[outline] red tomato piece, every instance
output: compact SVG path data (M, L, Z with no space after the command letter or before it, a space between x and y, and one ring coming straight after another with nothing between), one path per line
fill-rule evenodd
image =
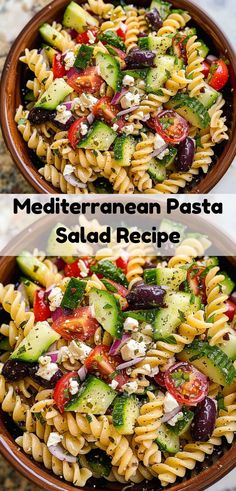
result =
M182 36L178 34L174 37L174 38L172 43L174 48L175 54L176 54L178 58L182 59L185 65L187 65L187 60L186 41L186 36Z
M77 146L82 137L80 130L81 130L81 124L83 123L87 123L87 119L86 117L82 117L75 121L74 122L70 127L68 131L68 138L73 149L76 149Z
M126 275L127 272L128 260L128 256L127 258L125 257L119 257L116 261L116 265L117 267L122 269Z
M207 377L194 367L194 366L187 362L178 362L172 366L165 372L164 379L166 387L170 394L181 404L191 406L195 406L200 402L207 396L208 392L208 382Z
M97 28L91 28L86 31L82 33L78 34L76 40L78 44L90 44L90 41L89 32L93 34L93 37L94 35L97 41L97 35L98 31Z
M99 372L101 376L106 382L111 383L113 379L118 382L117 390L121 389L124 384L128 382L129 378L124 371L120 371L120 373L116 373L116 368L122 361L119 356L111 357L109 353L110 348L105 345L96 346L85 361L84 364L89 372Z
M156 383L160 386L164 388L166 387L165 384L165 372L159 372L158 374L154 376L154 379Z
M63 315L53 322L52 326L54 330L60 334L64 339L69 340L78 339L82 341L88 340L94 335L96 330L100 326L96 319L92 316L90 307L81 307L76 309L69 315Z
M191 290L195 296L201 296L202 301L205 305L207 300L206 296L205 275L204 273L206 268L203 266L193 265L187 272L187 280Z
M128 294L128 289L116 282L112 280L106 278L106 282L110 283L115 289L116 287L117 292L114 292L114 294L117 293L122 297L125 298Z
M63 413L64 411L65 404L70 400L69 387L70 380L74 379L78 380L78 374L75 370L75 372L70 372L65 374L57 383L55 387L53 397L56 404L60 412Z
M93 105L92 111L96 118L100 118L105 120L105 121L109 123L113 122L115 123L116 118L117 114L119 111L116 107L111 104L111 100L112 100L110 97L104 96L98 102L94 107Z
M97 67L87 67L83 72L76 71L72 69L71 72L68 72L68 78L67 82L79 95L85 92L90 94L98 92L104 80L97 74Z
M70 277L81 277L81 271L79 265L79 260L78 260L74 262L65 266L65 271L64 269L65 275L65 276ZM83 261L86 267L89 269L92 261L87 258L81 258ZM91 276L92 273L89 271L88 275Z
M182 141L187 137L189 128L187 121L176 113L175 111L169 110L164 110L159 113L155 118L150 118L147 123L149 127L150 127L164 139L166 143L174 143L172 144L178 143Z
M126 36L126 34L125 29L119 28L118 28L116 32L116 33L121 39L125 40Z
M66 74L67 73L63 62L63 58L62 54L59 53L54 55L53 62L52 66L53 70L54 79L59 78L63 78Z
M45 296L45 290L41 289L35 292L34 299L34 303L33 307L34 311L35 319L36 322L45 321L51 317L51 312Z
M234 304L231 300L227 300L225 304L226 304L227 308L227 312L226 310L225 314L229 319L230 322L232 322L236 313L236 304Z
M208 79L208 84L213 88L216 90L220 90L225 86L228 81L229 77L229 73L228 68L224 60L220 59L219 60L215 60L211 65L210 67L210 71Z
M202 72L205 78L207 78L209 74L210 70L210 64L208 62L204 61L202 64Z

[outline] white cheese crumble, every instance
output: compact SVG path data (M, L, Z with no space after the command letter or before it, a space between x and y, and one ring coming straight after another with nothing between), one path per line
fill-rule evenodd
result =
M87 109L91 110L93 107L98 101L98 99L90 94L84 94L86 93L82 94L81 95L81 96L77 98L76 99L75 109L76 109L80 108L83 112L84 111Z
M60 307L62 299L63 299L63 294L62 290L58 287L54 287L51 291L49 295L48 294L48 299L50 303L49 307L52 312L56 310L59 306Z
M124 126L122 130L124 133L128 135L129 134L133 134L134 130L134 124L130 124L125 126Z
M154 141L154 149L157 150L158 150L166 144L165 140L157 133L155 136ZM164 157L164 156L169 154L169 150L168 148L164 150L158 155L158 159L162 160Z
M58 444L59 443L63 440L63 435L58 434L60 433L55 432L51 432L48 439L47 443L47 447L53 446Z
M92 44L94 44L96 40L96 38L93 33L92 31L88 30L87 33L89 39L89 43Z
M175 409L179 407L180 407L178 403L174 397L168 392L166 392L163 403L164 405L164 411L165 413L169 413ZM183 413L181 412L179 412L179 413L169 420L168 423L169 424L172 426L174 426L177 422L177 421L183 417Z
M58 355L58 362L61 363L66 362L68 359L72 365L73 364L77 361L79 360L82 362L85 360L91 351L91 348L85 344L81 342L76 342L74 339L68 346L64 346L60 348Z
M135 94L129 91L122 97L120 102L122 109L126 109L130 108L134 105L139 105L140 103L140 94L138 93Z
M74 171L74 167L70 164L69 164L65 165L65 167L63 173L64 176L72 174Z
M69 382L69 386L68 388L71 395L74 395L78 393L79 389L79 385L77 381L77 380L70 379Z
M109 385L111 388L115 390L118 386L119 384L116 380L112 380L112 381Z
M77 345L76 349L77 353L77 359L78 359L82 362L84 362L87 357L88 357L92 350L89 346L82 342L78 342L76 343Z
M56 363L52 363L51 360L50 356L41 356L39 359L39 368L35 375L37 375L46 380L50 381L51 379L55 374L58 370L58 367Z
M129 75L125 75L125 78L124 76L122 84L125 86L133 86L135 81L134 77L133 77Z
M182 411L180 412L168 421L168 424L172 426L175 426L178 421L184 417L182 416L184 416Z
M145 122L149 120L150 118L150 114L146 114L146 116L143 111L139 111L138 113L137 111L137 117L141 118L142 121Z
M85 136L88 132L88 125L84 123L81 123L80 128L80 132L82 136Z
M140 343L132 339L130 339L121 349L121 354L122 358L124 361L128 361L136 358L145 356L146 350L146 346L144 342L140 342Z
M138 389L138 383L137 381L133 381L131 382L127 382L127 383L123 385L123 389L129 394L135 393Z
M138 320L135 319L131 317L127 317L124 323L124 330L127 331L137 331L139 324Z
M84 261L83 260L79 260L78 263L80 271L80 276L85 277L87 277L88 276L89 270L86 265Z
M64 58L65 67L66 71L70 70L74 65L76 57L73 51L69 50L68 50Z
M66 124L69 119L71 118L72 114L73 113L69 110L67 110L66 106L62 104L62 105L57 106L56 111L57 109L57 114L55 118L55 121L57 121L61 123L62 124Z
M119 126L119 124L118 126L115 122L112 127L113 130L116 131L118 130Z

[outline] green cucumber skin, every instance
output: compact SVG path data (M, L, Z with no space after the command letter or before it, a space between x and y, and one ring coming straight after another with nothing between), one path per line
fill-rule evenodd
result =
M46 273L48 272L48 268L43 263L26 251L24 251L20 257L19 255L16 259L17 264L21 271L28 277L34 281L39 282L42 286L46 286Z
M183 107L189 108L193 112L194 116L198 121L198 125L196 124L199 128L204 129L209 126L210 122L210 117L206 109L200 101L196 98L192 98L184 94L178 94L165 104L168 109L173 109L177 111ZM185 111L185 116L187 120L186 110Z
M128 287L128 282L125 275L121 269L116 267L111 261L105 260L101 263L91 267L91 271L95 273L103 274L105 278L107 278L121 284L126 287Z
M126 141L126 137L125 135L121 135L123 136L117 138L115 141L114 150L114 154L115 160L122 160L123 156L123 145L124 145Z
M114 338L119 339L122 337L123 327L123 319L122 312L114 295L106 291L93 288L90 292L89 299L90 305L93 305L95 310L95 317L100 324L102 325L103 329L110 333Z
M76 278L71 278L67 286L61 303L61 307L66 308L72 309L72 310L77 308L81 302L86 288L86 282L84 281L79 280Z
M139 403L137 397L132 395L130 396L122 395L115 398L114 405L112 413L112 421L114 426L120 433L125 434L132 434L134 425L137 418L139 414Z
M78 52L74 65L75 68L84 69L89 65L92 59L93 55L94 48L90 46L85 45L81 45L81 46Z
M111 405L117 394L111 387L101 380L92 375L90 375L81 386L79 393L74 396L65 406L65 411L73 411L86 414L94 414L101 415L105 414L109 406Z
M11 355L9 359L14 359L30 363L38 361L39 357L48 350L49 346L59 339L60 335L48 325L43 322L38 322L31 330L27 336L22 340L20 344Z
M87 135L82 139L80 141L76 147L81 148L95 150L107 151L110 147L114 141L117 136L116 132L111 128L104 123L100 121L96 121L91 127Z
M109 44L123 51L126 51L126 47L124 42L123 42L121 38L112 31L107 31L107 32L100 35L99 36L99 40L104 41Z

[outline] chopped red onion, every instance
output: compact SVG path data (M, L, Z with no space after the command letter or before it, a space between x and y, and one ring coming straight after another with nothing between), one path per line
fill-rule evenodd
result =
M28 311L30 309L30 305L28 295L27 296L25 285L22 283L21 282L17 289L18 292L20 292L22 299L25 303L25 309Z
M83 183L72 173L70 174L68 174L64 175L64 179L70 184L75 187L80 188L85 188L86 186L87 185Z
M211 64L212 63L216 60L217 60L217 57L213 55L208 55L205 60Z
M50 356L52 364L53 363L57 363L58 359L58 357L59 351L58 350L56 351L47 352L46 355L49 356Z
M109 355L113 356L117 355L120 351L122 347L127 341L129 338L130 340L131 334L128 334L128 333L123 335L122 339L118 340L115 340L112 345L109 352Z
M79 75L81 71L82 70L77 69L74 67L72 67L67 73L67 78L71 78L72 76L76 75L80 76Z
M69 452L63 448L60 444L55 444L57 445L52 445L48 447L48 449L50 452L50 453L61 461L65 461L69 463L76 463L77 459L77 458L67 453Z
M94 122L95 117L94 114L90 113L87 117L87 120L90 125Z
M68 29L68 33L69 33L72 39L74 39L78 36L78 32L74 29Z
M51 313L52 320L55 321L59 318L63 316L64 315L64 311L62 307L58 307L56 310Z
M117 105L120 101L123 96L128 92L128 89L124 88L122 88L120 92L116 92L113 97L111 103L112 104Z
M144 360L145 357L138 357L134 359L126 362L122 363L115 368L118 370L120 370L131 367L131 366L135 365L140 362Z
M87 375L88 371L86 367L84 366L82 366L78 371L78 375L82 383L84 381Z
M157 157L159 155L165 150L168 148L168 144L164 144L163 146L156 150L153 150L155 151L151 154L151 158Z
M139 109L140 106L136 105L137 106L131 106L133 107L120 111L117 115L117 117L119 117L130 113L138 109Z
M161 423L165 423L172 419L175 416L181 411L182 407L182 406L178 405L180 406L177 407L171 411L165 414L164 415L161 419Z
M68 111L71 111L73 107L74 103L74 101L66 101L65 103L64 101L62 105L64 105Z

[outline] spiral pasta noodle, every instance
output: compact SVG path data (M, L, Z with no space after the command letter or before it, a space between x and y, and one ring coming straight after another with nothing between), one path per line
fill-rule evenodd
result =
M138 142L134 153L131 162L131 173L133 177L133 181L138 189L141 192L151 188L152 186L152 180L147 172L149 165L150 160L154 149L154 136L141 133L142 141Z
M22 300L20 292L14 289L14 285L8 285L5 287L0 283L0 302L5 310L9 313L17 328L20 329L24 329L24 335L26 335L32 328L34 324L34 313L26 311L25 302Z
M53 80L53 73L47 66L42 55L38 53L37 49L30 50L26 47L25 54L20 59L20 61L28 65L29 69L35 73L37 79L38 79L39 83L44 85L46 90L48 89L48 88L51 84Z
M227 310L227 306L224 304L228 297L222 290L220 284L224 279L224 274L218 274L220 268L216 267L212 267L208 273L205 279L206 291L207 298L206 315L207 320L211 320L213 324L208 330L209 344L213 346L217 344L221 344L223 341L223 337L230 332L230 328L227 323L229 319L225 313Z
M46 179L44 180L51 182L53 186L60 189L63 193L74 194L87 194L87 189L85 188L79 188L72 185L66 181L62 173L57 170L53 165L50 165L46 164L45 166L40 169L39 168L39 173Z
M101 24L101 31L104 32L111 31L116 32L120 27L121 23L125 22L126 20L126 14L122 6L116 6L112 11L110 17L110 19L106 21Z
M128 52L133 48L137 46L138 37L139 31L139 25L140 27L137 9L134 7L128 7L127 10L126 28L127 28L125 41L125 45L127 49L127 53Z
M182 12L184 13L173 13L169 15L163 23L163 25L158 31L157 35L159 36L171 34L175 34L177 30L184 27L191 18L189 14L186 12Z
M85 6L85 8L96 15L100 16L100 17L105 19L109 18L114 8L112 4L106 3L102 0L88 0L88 2Z
M229 138L228 134L227 133L228 129L226 123L225 125L226 120L226 116L222 116L223 112L222 108L223 108L225 104L225 100L223 98L221 94L220 94L217 101L216 102L208 111L211 118L210 127L210 132L213 143L219 143L223 141L224 140L228 140Z
M199 48L201 47L201 43L197 40L197 36L191 36L187 42L186 47L186 51L188 63L186 69L186 74L191 80L188 85L190 93L190 97L193 97L199 94L204 87L205 87L204 76L202 72L203 66L202 68L202 63L205 59L199 55Z

